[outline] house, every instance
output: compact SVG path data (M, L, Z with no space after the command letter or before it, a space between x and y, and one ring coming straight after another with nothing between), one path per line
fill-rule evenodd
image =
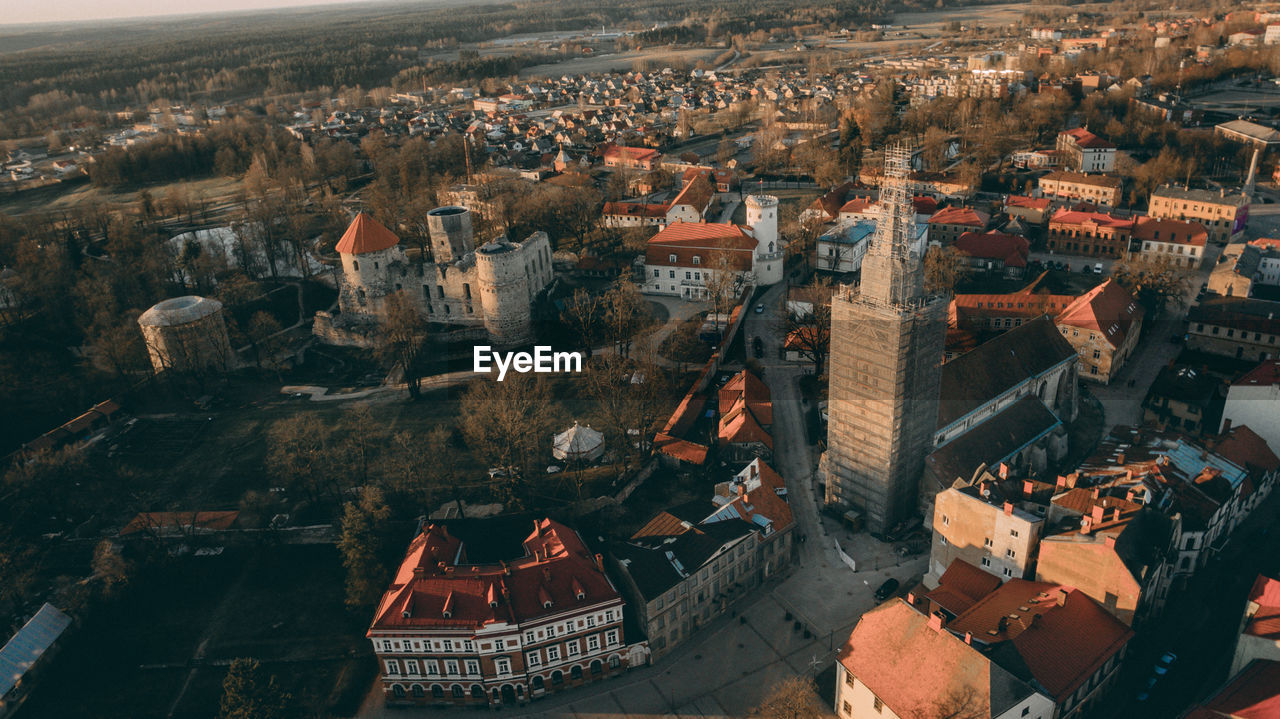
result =
M1260 238L1244 243L1232 243L1225 247L1220 258L1211 271L1207 289L1219 295L1248 297L1253 295L1256 287L1280 287L1280 239Z
M1073 719L1084 715L1101 703L1114 681L1133 632L1101 608L1094 600L1070 586L1013 579L982 596L949 621L942 611L926 614L927 599L894 599L863 615L838 655L834 709L839 716L853 718L889 716L921 719L960 712L1000 719L1013 718ZM903 680L910 677L928 677L928 681Z
M716 190L706 175L696 174L686 182L680 192L668 203L665 221L667 225L677 222L696 223L706 221L708 213L714 205L716 197Z
M1280 302L1231 296L1207 298L1188 312L1188 348L1223 357L1261 362L1277 356L1277 344L1280 340Z
M1020 220L1029 225L1044 226L1049 216L1049 211L1052 199L1044 197L1033 197L1017 195L1009 195L1005 201L1005 212L1010 218Z
M690 300L705 300L722 273L737 273L744 285L768 286L781 281L783 272L783 253L777 230L777 198L753 195L747 197L747 226L729 223L687 222L675 221L648 240L646 249L643 292L680 297Z
M661 154L658 150L650 148L620 146L611 144L603 151L603 159L605 167L617 169L624 169L648 171L655 169L660 161Z
M725 482L717 483L710 501L697 501L658 513L628 540L610 546L610 559L656 660L690 637L695 630L728 610L731 601L744 596L749 589L785 571L790 566L794 521L783 479L758 457Z
M1116 146L1084 128L1069 129L1058 134L1056 148L1068 160L1067 164L1074 170L1086 173L1098 172L1102 173L1113 172L1115 163Z
M718 392L718 415L717 436L719 444L730 458L740 461L749 461L755 457L771 460L773 443L769 431L772 425L772 405L768 386L751 372L744 369L727 382Z
M386 593L379 602L367 635L379 662L379 682L389 704L513 705L612 676L646 660L644 645L627 646L623 623L623 598L605 572L601 555L593 555L576 532L548 518L532 522L532 532L523 517L490 518L427 523L413 540Z
M1251 664L1257 662L1272 662L1280 666L1280 580L1259 574L1248 593L1228 676L1234 677Z
M1039 190L1042 196L1070 202L1084 201L1105 208L1113 208L1119 205L1121 196L1121 180L1116 177L1101 175L1089 175L1072 171L1055 171L1039 178L1038 183Z
M929 244L934 245L947 246L953 244L962 235L967 232L981 232L985 230L991 218L985 213L965 206L951 206L940 209L928 219L929 233Z
M1021 278L1025 273L1031 244L1025 237L993 231L983 233L975 232L966 232L957 239L954 245L959 254L966 258L971 270L995 274L1011 279Z
M1166 366L1161 368L1142 403L1143 411L1143 424L1168 429L1180 429L1194 436L1206 432L1216 432L1222 415L1224 400L1220 381L1215 377L1194 367L1182 366Z
M1280 406L1280 360L1270 359L1261 363L1232 382L1227 390L1225 403L1222 412L1222 433L1234 426L1247 426L1261 437L1269 446L1280 449L1280 414L1274 410Z
M864 220L841 222L818 237L816 243L815 268L820 271L839 273L857 272L861 269L862 261L876 230L878 219ZM916 247L925 247L928 241L929 225L923 221L913 225L916 236L915 243Z
M1258 660L1245 667L1238 674L1232 673L1230 682L1206 701L1190 709L1184 716L1188 719L1268 719L1280 713L1280 661Z
M615 201L605 202L602 211L602 224L607 227L621 228L628 227L642 227L647 226L660 227L665 226L669 207L665 204Z
M1010 578L1033 579L1037 547L1045 522L1045 510L1042 504L1025 501L1021 491L1008 492L997 479L988 473L979 482L943 490L934 498L933 537L926 585L930 583L930 577L939 578L956 566L953 561L977 568L999 581Z
M1119 259L1125 257L1129 250L1134 221L1107 213L1061 208L1050 218L1046 244L1051 251L1062 254Z
M799 215L799 222L814 221L828 222L836 220L842 207L846 202L856 186L854 182L845 182L835 186L818 198Z
M1081 359L1082 369L1080 377L1107 384L1118 375L1125 362L1135 351L1141 334L1144 310L1127 291L1109 277L1101 284L1080 296L1057 315L1055 322L1064 339L1070 343Z
M1145 262L1166 264L1191 270L1197 270L1203 261L1208 237L1208 231L1200 223L1140 216L1136 221L1131 237L1133 246L1137 249L1137 256Z
M1157 218L1197 221L1206 228L1210 241L1221 244L1232 242L1243 235L1248 215L1249 202L1245 193L1227 193L1225 188L1217 191L1197 189L1187 189L1170 185L1165 185L1153 191L1149 201L1148 215Z

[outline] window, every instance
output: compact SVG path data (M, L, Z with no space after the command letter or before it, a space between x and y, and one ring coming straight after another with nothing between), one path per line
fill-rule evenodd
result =
M656 278L660 277L660 272L658 269L654 269L653 272L653 276Z
M984 567L991 567L991 561L989 557L983 557L981 560L981 565Z
M699 266L701 257L696 255L692 257L692 264L695 266Z
M669 262L675 263L677 260L677 255L675 254L669 254Z
M848 701L844 701L842 707L843 713L847 715L851 714L852 708Z
M590 670L592 675L599 675L603 673L603 664L598 659L592 661L590 665Z
M669 270L669 279L674 279L675 277L675 271L673 270Z
M944 526L949 526L950 520L949 521L949 516L945 515L943 515L942 522Z
M883 707L883 703L880 698L876 697L873 700L873 707L877 713L882 712Z
M535 651L526 653L526 664L530 667L537 667L541 665L541 658L539 653Z
M495 668L498 675L505 675L510 673L511 669L509 658L504 657L495 658Z
M558 670L552 673L551 678L553 685L559 685L563 683L564 679L563 673Z
M1013 577L1013 572L1011 568L1005 567L1002 571L1003 575L1007 577Z
M1006 549L1005 555L1009 558L1015 558L1016 556L1016 552L1012 549Z
M450 640L444 640L443 645L443 651L448 652L453 652L453 642Z
M619 642L619 635L618 630L615 629L607 631L606 635L606 644L609 646L616 646Z
M425 692L424 688L420 685L416 684L411 687L411 692L413 696L417 698L421 698L425 697Z
M419 675L419 668L417 660L411 659L406 660L406 673L410 675Z
M393 660L386 660L386 673L389 675L399 675L400 671L400 668L398 660L391 659Z
M1019 537L1019 531L1015 529L1011 529L1009 534L1013 537Z
M582 668L577 665L570 668L570 677L575 680L580 680L583 676Z
M439 666L437 660L424 660L423 664L427 675L430 676L434 676L439 674Z
M550 646L546 648L548 661L551 662L559 661L561 657L560 648L557 644L557 646Z
M445 670L447 675L457 675L459 672L459 664L457 660L445 660Z
M526 644L530 644L534 643L535 639L534 632L530 630L525 633L525 640Z
M599 636L594 634L587 637L587 643L588 651L595 651L599 650L600 646Z
M443 698L444 694L443 686L437 685L433 685L431 689L432 695L435 698Z
M463 688L459 685L452 685L451 692L453 697L459 699L464 698L464 692Z
M480 665L478 660L466 660L465 665L467 675L480 675Z
M359 264L357 260L353 260L352 262L353 270L359 271Z

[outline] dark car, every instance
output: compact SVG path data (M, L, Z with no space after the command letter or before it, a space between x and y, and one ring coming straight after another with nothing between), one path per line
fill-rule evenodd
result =
M877 601L883 601L894 595L897 591L900 585L898 580L894 578L890 578L883 583L876 591L874 596Z
M753 341L754 356L758 359L762 358L764 354L764 349L762 339L759 337L755 337Z

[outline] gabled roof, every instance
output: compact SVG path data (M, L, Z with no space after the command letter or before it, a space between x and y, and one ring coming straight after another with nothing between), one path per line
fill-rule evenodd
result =
M1027 395L1010 404L999 412L963 434L932 451L926 459L926 467L943 488L947 487L957 478L968 479L981 464L992 466L1008 458L1061 425L1061 420L1051 412L1036 395Z
M1110 228L1118 230L1132 229L1135 221L1106 213L1064 208L1057 211L1050 219L1050 224L1083 225L1089 225Z
M1000 586L1002 580L961 559L954 559L939 579L939 586L925 596L930 600L953 615L962 614L975 604L978 600L992 592Z
M1051 203L1051 198L1037 198L1025 196L1011 195L1006 200L1005 207L1015 207L1031 209L1044 210L1048 209Z
M1232 383L1233 386L1268 386L1280 384L1280 359L1270 359L1262 362L1256 367L1243 375Z
M1064 131L1060 134L1071 137L1079 147L1090 149L1114 149L1117 147L1108 141L1083 128L1077 128Z
M1201 223L1148 217L1139 217L1133 231L1134 240L1151 241L1198 247L1204 247L1207 242L1208 232Z
M930 619L901 599L896 599L864 613L837 657L846 670L869 688L895 715L904 719L930 719L937 716L937 705L949 697L965 697L965 710L975 717L998 717L1037 692L1033 687L945 629L930 625Z
M602 216L622 216L652 218L665 218L668 208L666 204L627 202L616 201L605 203L602 212Z
M1126 290L1109 277L1101 284L1079 297L1056 318L1057 324L1098 331L1114 347L1118 348L1123 344L1128 333L1135 329L1135 324L1141 321L1144 311Z
M987 214L968 207L953 207L941 208L928 219L929 224L941 224L971 226L981 229L985 227L990 218Z
M715 188L705 175L699 174L685 184L679 193L668 203L668 207L673 208L680 205L686 205L691 207L701 214L710 204L716 193Z
M355 218L349 226L335 247L336 251L342 254L360 254L385 250L398 244L399 240L397 236L368 214L361 212Z
M1185 715L1185 719L1274 719L1280 715L1280 661L1257 659L1252 662L1235 678L1212 698Z
M771 394L768 386L749 370L744 369L735 375L718 390L718 408L721 415L728 414L739 401L745 400L762 424L768 425L772 424Z
M1074 171L1058 170L1041 177L1039 182L1064 182L1114 189L1122 186L1119 178L1103 175L1091 175Z
M947 426L1030 377L1037 376L1077 354L1048 317L1039 316L980 345L975 349L944 364L942 370L938 423L939 428Z
M991 231L986 233L974 232L965 232L956 241L954 246L959 253L971 257L998 260L1008 267L1026 267L1030 244L1027 239L1020 236Z

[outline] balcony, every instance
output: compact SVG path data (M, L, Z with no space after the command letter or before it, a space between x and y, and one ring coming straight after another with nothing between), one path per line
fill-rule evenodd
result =
M763 261L767 262L771 261L775 261L783 259L785 253L781 251L770 253L757 253L756 257L758 261Z

